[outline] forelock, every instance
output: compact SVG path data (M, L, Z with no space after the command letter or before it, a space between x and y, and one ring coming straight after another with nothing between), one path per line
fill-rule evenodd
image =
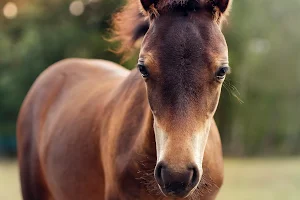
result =
M203 4L203 0L163 0L159 1L157 5L158 9L161 9L170 8L170 9L174 7L183 6L187 5L189 3L193 3L198 6L204 5Z

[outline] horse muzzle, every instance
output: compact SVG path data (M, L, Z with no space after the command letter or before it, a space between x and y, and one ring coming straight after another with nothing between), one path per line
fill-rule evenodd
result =
M191 165L186 167L186 169L178 171L179 170L173 170L166 164L162 162L159 162L156 167L155 170L155 178L162 192L165 196L170 197L184 198L190 195L195 189L200 181L202 173L201 175L199 171L199 168L195 165Z

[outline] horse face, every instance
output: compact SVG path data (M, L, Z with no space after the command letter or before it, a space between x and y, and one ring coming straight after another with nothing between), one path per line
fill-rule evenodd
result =
M187 197L193 192L199 183L203 172L202 167L203 157L212 119L217 107L221 91L222 84L226 75L229 71L227 46L219 24L211 17L211 13L205 11L201 12L183 11L175 9L171 11L161 10L159 17L153 17L150 22L150 27L144 38L139 58L138 67L145 80L149 102L154 118L154 126L157 154L157 164L155 170L155 178L163 194L167 196L180 197Z

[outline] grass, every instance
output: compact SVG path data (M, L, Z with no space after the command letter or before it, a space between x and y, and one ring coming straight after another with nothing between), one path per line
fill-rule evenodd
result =
M18 172L17 164L16 161L1 161L0 159L0 199L3 200L21 200L21 196Z
M225 182L220 194L217 199L220 200L258 200L296 200L300 199L300 158L283 158L279 159L249 159L245 160L239 159L226 159L225 164ZM18 178L18 172L17 163L14 161L0 161L0 200L21 200L19 183Z
M226 160L225 167L225 182L219 197L218 199L225 200L261 200L300 200L300 158L282 158L280 159L261 159L239 160Z

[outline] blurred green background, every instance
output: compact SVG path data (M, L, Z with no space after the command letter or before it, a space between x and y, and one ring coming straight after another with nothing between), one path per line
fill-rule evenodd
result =
M226 80L216 118L223 142L224 153L227 157L237 157L226 161L226 169L228 173L225 183L225 188L220 199L300 199L300 192L295 189L300 187L300 159L296 157L300 154L300 122L298 116L300 112L300 28L299 24L300 14L300 0L294 0L285 1L275 0L255 1L251 0L235 0L230 18L223 28L229 48L232 73ZM120 62L121 57L109 52L118 45L109 43L103 39L109 36L109 27L111 14L116 11L124 4L125 0L10 0L0 0L0 199L19 199L8 194L13 194L19 196L19 187L17 179L15 130L15 123L21 103L34 80L48 66L62 59L71 57L100 58ZM123 65L128 68L134 68L136 61L136 55ZM278 194L288 194L288 198L279 195ZM8 163L7 156L12 159Z

